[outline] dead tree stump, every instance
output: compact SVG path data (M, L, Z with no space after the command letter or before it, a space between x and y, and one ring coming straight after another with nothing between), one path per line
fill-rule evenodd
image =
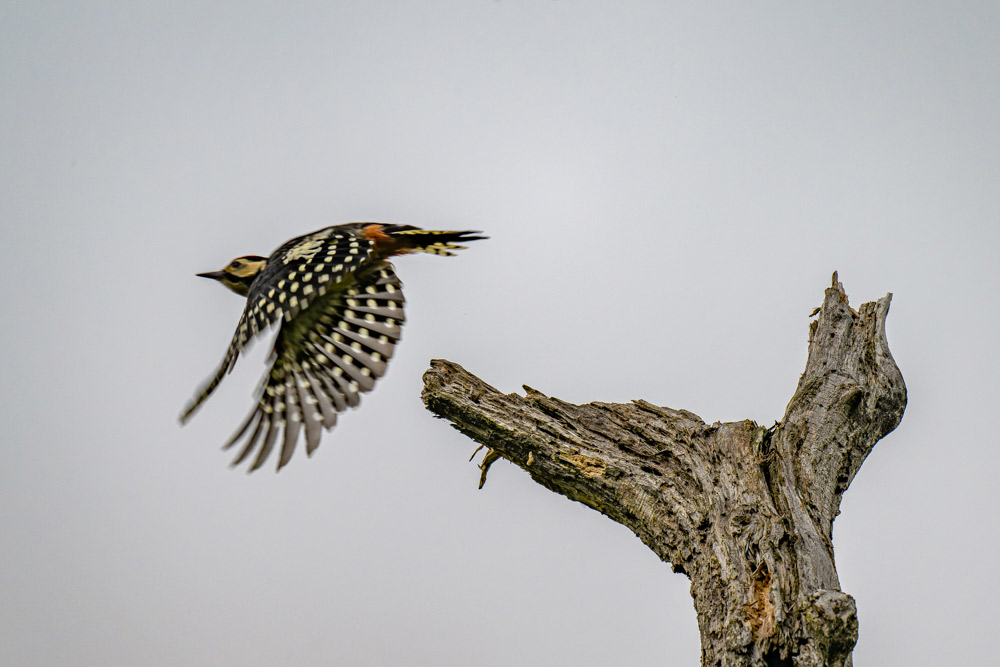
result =
M842 496L875 443L899 425L906 403L905 383L888 349L884 328L892 294L853 310L835 272L817 319L810 324L808 362L780 423L768 428L749 421L707 424L691 412L656 406L641 400L626 404L570 404L526 387L526 396L501 393L453 362L434 359L424 377L423 400L428 408L489 449L482 465L482 482L491 463L499 457L514 462L545 487L591 507L631 529L658 556L689 577L700 630L703 666L849 666L859 627L853 597L840 590L832 546L832 527Z

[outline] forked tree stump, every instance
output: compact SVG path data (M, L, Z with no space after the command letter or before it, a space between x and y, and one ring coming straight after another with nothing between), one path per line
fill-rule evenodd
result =
M490 450L482 464L483 482L489 465L500 456L520 466L545 487L591 507L629 528L664 561L691 579L705 666L849 666L859 630L854 599L839 588L831 537L842 496L875 443L899 425L906 403L905 383L888 349L884 328L892 294L853 310L835 272L816 321L811 322L807 365L781 422L767 428L752 421L707 424L691 412L652 405L648 402L571 404L526 387L526 395L503 394L451 361L433 360L424 378L423 400L429 409Z

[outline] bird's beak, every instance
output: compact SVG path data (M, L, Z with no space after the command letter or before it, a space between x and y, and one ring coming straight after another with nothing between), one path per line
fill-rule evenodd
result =
M196 274L196 276L201 277L212 279L217 281L222 279L226 274L222 271L217 271L213 272L209 272Z

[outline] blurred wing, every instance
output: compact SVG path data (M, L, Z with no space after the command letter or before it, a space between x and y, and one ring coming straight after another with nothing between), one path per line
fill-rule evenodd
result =
M260 468L280 440L279 470L291 459L300 431L305 430L306 451L309 456L318 447L322 429L330 430L336 423L338 413L360 404L360 394L371 390L382 375L400 337L404 316L404 301L401 285L390 263L382 261L362 270L339 289L314 299L308 307L301 307L297 318L283 323L276 340L274 362L259 392L257 405L224 448L230 448L246 436L246 440L233 463L237 466L256 451L250 472Z
M223 360L213 376L185 408L179 420L184 424L212 393L234 366L240 353L248 343L281 318L288 322L332 289L340 289L355 271L372 257L374 244L358 232L356 227L341 226L327 228L290 240L277 249L270 257L265 268L252 285L235 333Z

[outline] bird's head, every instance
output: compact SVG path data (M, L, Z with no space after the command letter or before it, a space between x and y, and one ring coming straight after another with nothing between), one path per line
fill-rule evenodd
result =
M268 258L251 255L236 258L220 271L201 273L197 276L216 280L232 291L242 296L246 297L253 282L266 265Z

